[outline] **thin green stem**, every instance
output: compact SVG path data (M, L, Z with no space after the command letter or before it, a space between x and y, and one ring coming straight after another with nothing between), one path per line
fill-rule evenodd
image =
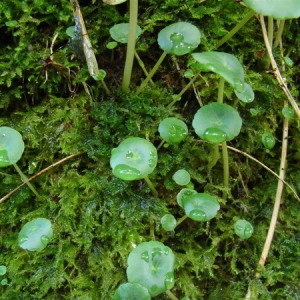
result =
M268 17L268 38L271 49L273 47L273 43L274 31L274 21L272 17Z
M136 92L136 95L140 94L144 89L150 80L154 75L157 71L159 67L165 58L168 53L165 51L164 51L152 69L149 73L149 74L139 87Z
M225 190L223 193L223 198L226 199L227 195L227 191L229 187L229 161L227 145L226 141L225 140L222 144L222 151L223 169L223 185L225 189Z
M146 76L150 75L149 74L145 67L144 63L143 62L137 52L135 51L134 55L135 55L136 60L137 60L139 65L143 71ZM153 83L152 79L150 79L150 83L154 85L154 81Z
M285 20L280 20L279 23L278 31L277 31L275 39L273 46L273 48L279 47L278 46L282 37L282 35L284 28L285 24Z
M150 179L146 176L145 178L144 178L146 182L150 188L153 195L153 196L157 198L158 197L158 193L156 189Z
M13 164L13 165L20 176L22 181L27 184L27 185L34 194L38 197L40 196L36 190L31 183L30 183L28 178L27 177L21 170L17 165L18 164Z
M208 168L211 169L213 168L218 161L220 157L219 149L218 144L212 144L212 149L209 156L210 158L208 165Z
M176 223L176 227L180 224L186 219L189 217L186 215L185 215L179 219Z
M220 40L214 48L215 49L219 48L219 47L225 43L243 27L255 14L255 12L251 10L252 11L249 11L247 15L245 15L243 19L226 35Z
M174 300L178 300L178 298L169 290L168 289L165 293L169 296L170 299Z
M224 85L225 81L223 77L220 77L218 87L218 98L217 102L219 103L223 103L224 93Z
M130 83L132 71L134 57L136 38L136 30L138 14L138 0L130 0L130 13L129 28L129 32L126 57L124 72L123 74L122 89L124 91L128 91Z

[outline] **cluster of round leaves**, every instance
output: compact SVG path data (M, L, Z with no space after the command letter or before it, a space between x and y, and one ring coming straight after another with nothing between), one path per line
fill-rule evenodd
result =
M113 300L136 299L143 300L147 300L160 294L170 289L174 286L174 265L175 257L171 249L160 242L156 241L151 241L149 242L143 242L133 249L129 255L127 261L128 266L126 271L128 280L129 283L123 284L116 290Z

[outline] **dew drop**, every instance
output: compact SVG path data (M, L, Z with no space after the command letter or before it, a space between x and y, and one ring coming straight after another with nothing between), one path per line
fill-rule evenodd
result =
M243 227L239 225L237 225L235 226L236 230L241 231L243 230Z
M152 287L151 285L149 289L150 293L151 294L155 294L160 290L158 286L156 285L152 285Z
M156 166L156 160L152 159L149 159L148 161L148 165L151 169L152 168Z
M149 255L148 251L144 251L141 255L141 259L146 262L148 263L149 261Z
M22 244L27 242L29 238L27 237L21 237L19 240L19 244Z
M196 221L205 221L207 220L207 216L205 212L201 210L197 209L193 210L192 209L188 215L190 218Z
M165 281L164 281L166 289L168 290L172 288L174 285L174 276L173 272L168 272L165 277Z
M123 164L118 164L113 170L113 174L117 177L124 180L134 180L143 178L143 177L140 171L127 165Z
M220 143L226 141L227 136L225 132L222 129L210 127L205 130L203 134L203 139L213 143Z
M133 158L134 154L132 151L128 151L126 154L126 158L130 159Z

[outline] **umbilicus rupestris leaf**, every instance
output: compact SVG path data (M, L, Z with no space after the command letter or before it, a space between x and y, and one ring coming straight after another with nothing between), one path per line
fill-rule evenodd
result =
M51 239L53 235L52 224L48 219L42 218L38 218L26 223L22 228L18 236L18 243L21 248L26 250L33 251L39 251L44 249L47 245Z
M157 151L153 144L145 139L137 137L131 137L124 140L118 147L113 149L111 155L110 164L113 170L113 174L117 177L123 180L137 180L142 179L148 176L155 169L157 162Z
M186 22L177 22L166 27L159 32L158 37L158 43L161 49L165 51L170 54L177 55L183 55L191 52L199 46L201 38L201 34L198 28L190 23Z
M239 219L241 220L236 221L234 225L234 230L236 234L240 237L244 239L246 239L252 236L254 229L253 231L253 227L250 222L249 222L245 220Z
M116 41L120 43L126 43L128 42L129 28L129 23L119 23L121 24L117 24L110 28L109 32L112 38ZM136 29L136 38L138 38L142 32L142 29L137 24Z
M161 224L164 230L169 231L173 231L175 229L176 225L176 220L174 216L170 214L165 214L161 219Z
M174 286L174 262L175 258L171 249L160 242L156 241L152 241L148 242L144 242L140 244L132 250L128 257L127 264L128 262L127 275L128 281L131 283L137 283L147 288L151 297L159 295Z
M189 183L191 178L189 173L184 169L179 169L181 170L178 170L173 174L172 179L179 185L183 185L183 186L188 184Z
M252 102L254 99L254 92L252 88L248 83L244 82L244 86L243 91L239 92L239 91L234 90L235 94L238 98L239 99L243 102L248 103Z
M244 71L242 65L234 55L222 52L210 51L211 52L193 53L192 56L198 63L193 65L201 71L208 72L210 71L218 74L231 84L236 91L242 92L244 88Z
M271 150L275 145L276 141L274 136L270 133L264 133L262 136L262 142L263 144L266 148Z
M188 133L188 129L186 124L181 120L174 117L170 117L162 120L159 125L158 130L160 134L160 135L167 143L172 144L177 144L179 143L185 139Z
M251 8L256 12L263 15L272 17L276 19L289 19L296 18L300 17L300 1L298 0L244 0L244 3Z
M21 157L24 151L24 143L21 134L13 128L3 126L1 127L0 128L0 167L5 167L16 163Z
M239 133L241 129L242 124L242 120L239 115L237 111L232 107L226 104L215 102L204 106L199 109L196 113L193 120L192 125L195 130L196 134L201 138L210 142L215 143L220 143L225 141L229 141L236 137Z
M184 199L182 203L184 209L187 216L195 221L202 222L207 221L215 217L217 213L220 208L220 206L216 198L206 193L199 193L188 196Z
M147 289L139 284L133 283L124 283L126 284L121 284L116 291L113 297L113 300L150 300L151 298Z

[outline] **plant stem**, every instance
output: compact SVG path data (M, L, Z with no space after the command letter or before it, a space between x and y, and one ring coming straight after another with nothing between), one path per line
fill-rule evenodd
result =
M282 196L284 185L284 181L286 170L286 163L288 143L288 119L284 117L283 125L282 148L281 154L280 169L279 174L280 180L278 181L277 188L274 205L271 219L267 235L263 249L258 263L258 267L263 267L265 264L271 245L273 238L278 217L280 208L280 204ZM251 299L252 290L249 286L245 300L246 299ZM258 279L261 275L257 272L256 276ZM287 107L287 103L285 103L285 107Z
M214 48L215 49L219 48L219 47L225 43L234 35L252 18L255 14L255 12L251 10L252 11L249 11L247 15L245 15L243 19L227 34L220 40Z
M220 157L218 144L212 144L212 149L209 156L212 158L209 160L208 167L210 169L212 169L218 161Z
M284 31L285 20L280 20L279 23L278 31L277 31L274 43L273 48L276 48L279 44L282 37L283 29Z
M264 18L261 14L260 19L263 36L265 44L271 63L274 73L275 77L277 80L280 86L283 90L287 97L291 105L299 118L300 118L300 110L295 100L289 90L283 78L282 77L276 62L272 53L272 49L269 43L266 29L264 19Z
M165 58L168 53L165 51L164 51L152 69L149 73L145 80L142 83L138 89L137 88L136 95L137 95L141 93L146 86L150 80L154 75Z
M168 289L165 293L169 296L170 299L174 300L178 300L178 298L169 290Z
M180 224L186 219L189 217L186 215L185 215L179 219L176 223L176 227Z
M34 194L38 197L40 196L36 190L31 183L30 183L28 178L27 177L21 170L17 165L18 164L13 164L13 165L20 176L22 181L26 184L27 184L27 185Z
M123 91L128 91L130 83L132 71L133 62L135 49L136 37L136 31L138 12L138 0L130 0L130 13L129 28L129 32L127 48L125 66L123 75L122 88Z
M223 168L223 183L225 190L223 193L223 198L226 199L227 195L227 191L229 187L229 162L228 153L227 144L225 140L222 144L222 150Z
M150 75L149 74L145 67L144 63L143 62L137 52L135 51L134 53L135 57L138 62L139 65L143 71L146 76ZM150 83L154 85L154 81L153 83L152 79L150 79Z
M224 91L224 85L225 81L223 77L220 77L218 87L218 97L217 102L219 103L223 103Z
M268 40L271 48L273 48L273 44L274 28L274 21L272 17L268 17Z
M158 197L158 193L150 179L149 180L148 176L147 176L144 178L146 182L150 188L154 197Z

